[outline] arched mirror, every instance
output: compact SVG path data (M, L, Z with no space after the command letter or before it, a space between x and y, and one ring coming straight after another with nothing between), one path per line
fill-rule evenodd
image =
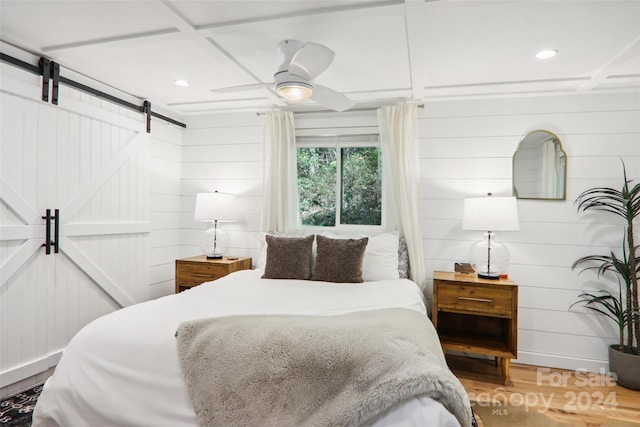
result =
M513 195L520 199L566 200L566 176L567 158L559 138L554 133L544 130L536 130L529 133L522 138L513 157Z

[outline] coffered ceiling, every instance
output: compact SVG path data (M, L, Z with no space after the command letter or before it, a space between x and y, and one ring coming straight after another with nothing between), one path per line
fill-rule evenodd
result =
M444 0L420 1L340 0L173 1L33 0L0 0L0 34L3 42L58 62L63 70L70 69L163 107L181 116L217 111L266 109L275 105L289 108L271 89L226 93L211 92L214 88L270 82L282 59L277 45L283 40L292 39L323 44L335 51L335 60L315 82L342 92L362 107L405 100L421 100L536 93L640 89L640 1ZM557 56L542 61L534 55L542 49L557 49ZM297 109L321 108L309 100L290 108ZM190 82L188 88L174 85L177 78Z

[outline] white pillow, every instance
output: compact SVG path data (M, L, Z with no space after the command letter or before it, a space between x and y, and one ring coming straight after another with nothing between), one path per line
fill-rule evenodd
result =
M390 279L399 279L398 264L398 254L399 236L397 232L388 233L376 236L366 236L362 235L356 236L340 235L329 232L325 232L321 235L331 238L356 238L369 237L368 243L365 251L362 269L362 277L364 281L376 281Z

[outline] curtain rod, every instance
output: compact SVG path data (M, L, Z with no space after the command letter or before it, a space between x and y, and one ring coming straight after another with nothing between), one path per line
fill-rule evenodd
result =
M372 133L348 134L332 134L304 135L296 136L296 140L307 141L305 140L322 139L347 139L351 138L356 139L370 138L375 137L375 139L379 138L379 132L370 132Z
M344 112L355 112L374 111L378 110L378 109L389 105L382 105L380 106L372 107L352 108ZM332 110L311 110L309 111L304 111L292 112L295 114L308 114L329 113L337 113ZM261 111L255 113L258 116L266 115L268 112ZM417 104L417 108L423 109L425 104ZM388 104L391 105L393 104Z

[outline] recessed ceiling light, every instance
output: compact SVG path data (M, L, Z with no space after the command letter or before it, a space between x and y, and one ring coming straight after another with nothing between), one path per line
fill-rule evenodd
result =
M553 57L558 54L558 50L554 49L547 49L539 51L535 56L539 59L547 59Z
M185 87L189 86L189 82L185 80L181 79L178 79L177 81L176 79L174 83L178 86Z

